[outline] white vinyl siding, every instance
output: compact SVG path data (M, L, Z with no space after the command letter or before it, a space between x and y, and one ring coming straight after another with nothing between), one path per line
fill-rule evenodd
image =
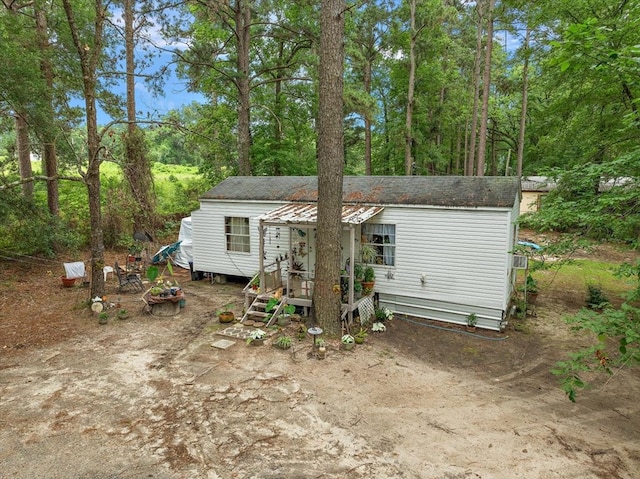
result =
M467 304L503 310L506 302L504 295L505 287L508 277L505 268L512 247L509 243L511 216L509 210L464 210L460 209L388 207L374 220L380 224L396 224L395 268L376 265L376 291L392 294Z
M249 217L225 217L225 225L226 247L227 251L232 252L250 253Z
M193 236L193 261L195 270L227 275L246 277L251 277L257 272L259 263L259 240L258 231L259 223L257 217L282 205L283 203L238 201L201 200L199 209L192 212ZM249 229L250 253L227 252L225 229L225 217L232 217L249 218ZM282 228L278 239L273 233L269 242L268 237L265 246L266 261L271 262L280 254L285 254L288 250L288 228Z

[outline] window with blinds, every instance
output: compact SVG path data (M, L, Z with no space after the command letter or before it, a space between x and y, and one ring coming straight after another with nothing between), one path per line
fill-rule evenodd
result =
M249 218L241 217L225 217L226 250L230 252L237 252L250 253Z

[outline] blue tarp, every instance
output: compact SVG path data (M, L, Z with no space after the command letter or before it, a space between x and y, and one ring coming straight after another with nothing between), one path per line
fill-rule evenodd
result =
M542 247L532 242L524 241L518 241L518 245L525 246L533 249L537 251L543 250L542 249Z
M154 264L159 263L165 261L179 249L181 241L176 241L178 242L168 245L164 246L155 254L151 260L151 263Z

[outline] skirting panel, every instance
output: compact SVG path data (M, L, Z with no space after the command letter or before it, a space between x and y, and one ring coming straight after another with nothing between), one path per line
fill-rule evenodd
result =
M505 314L502 310L480 307L470 306L466 304L437 301L427 299L379 293L378 299L380 307L385 307L398 314L404 314L417 317L462 325L466 325L467 321L467 316L471 313L475 313L477 317L477 327L497 331L502 331L506 326Z

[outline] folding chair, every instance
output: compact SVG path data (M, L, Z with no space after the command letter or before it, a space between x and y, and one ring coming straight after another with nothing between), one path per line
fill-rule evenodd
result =
M124 289L131 287L139 291L144 291L144 286L140 277L136 274L128 274L120 268L118 262L115 262L114 268L119 284L119 290L121 291Z

